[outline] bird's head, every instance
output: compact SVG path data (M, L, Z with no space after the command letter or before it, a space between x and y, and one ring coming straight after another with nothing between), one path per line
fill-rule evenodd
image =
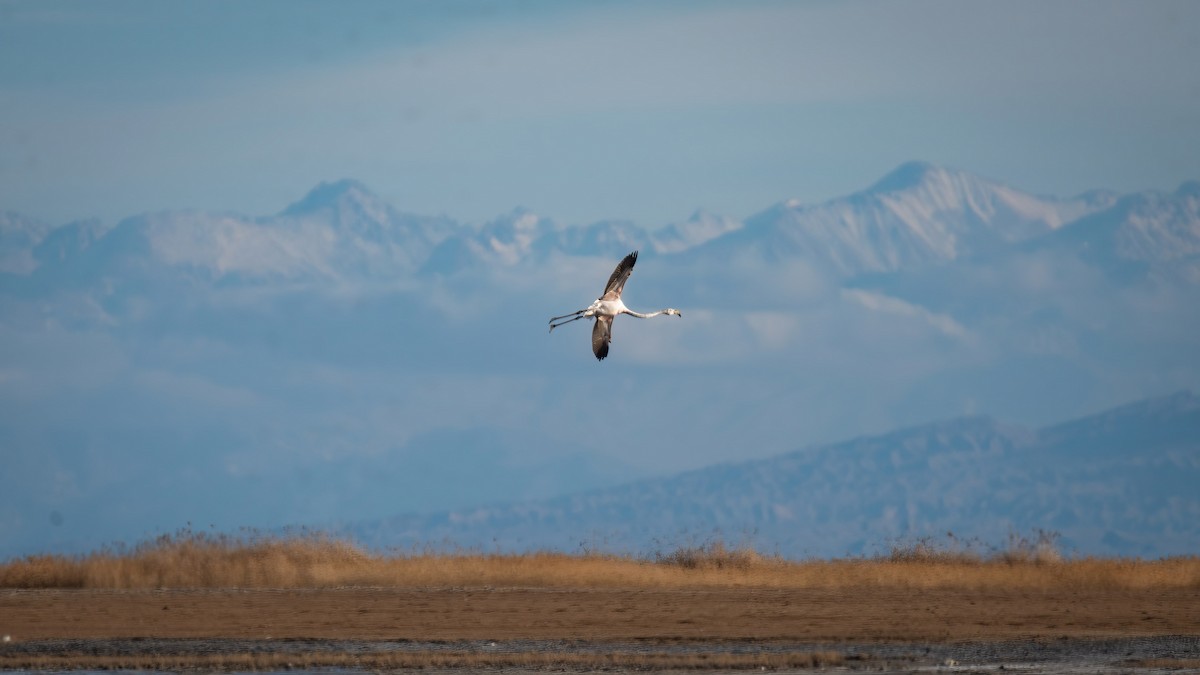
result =
M669 315L673 315L681 317L682 313L678 310L673 308L668 308L664 310L664 314Z

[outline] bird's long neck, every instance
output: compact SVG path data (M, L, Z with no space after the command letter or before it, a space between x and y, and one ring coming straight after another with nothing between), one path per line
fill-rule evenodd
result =
M626 308L625 313L626 313L637 318L645 319L664 314L666 310L661 310L645 314L634 311Z

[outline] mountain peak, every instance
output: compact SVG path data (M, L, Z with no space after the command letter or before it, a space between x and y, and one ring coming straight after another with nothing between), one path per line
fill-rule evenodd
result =
M347 198L354 201L375 200L375 196L362 182L351 179L342 179L331 182L322 182L308 192L305 197L289 206L283 211L283 215L302 215L326 209L337 209L342 202Z
M1175 196L1179 198L1200 198L1200 181L1194 180L1183 182L1176 191Z
M933 176L944 170L939 167L926 161L910 161L901 165L886 175L869 188L869 192L895 192L914 188L928 181Z

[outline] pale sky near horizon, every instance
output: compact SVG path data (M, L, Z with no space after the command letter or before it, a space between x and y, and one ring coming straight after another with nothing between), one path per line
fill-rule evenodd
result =
M521 205L570 225L624 217L650 227L683 220L696 208L743 218L787 198L819 201L864 188L902 161L920 159L972 171L1034 193L1068 195L1090 188L1171 190L1200 172L1200 3L1177 1L1074 2L1070 1L623 2L80 2L0 0L0 207L57 224L94 215L108 221L150 210L197 208L261 215L278 212L320 181L355 177L401 210L481 223Z

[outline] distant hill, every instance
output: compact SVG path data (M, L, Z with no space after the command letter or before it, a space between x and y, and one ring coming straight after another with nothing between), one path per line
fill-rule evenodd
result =
M1031 431L983 417L969 417L801 450L765 460L729 464L551 499L357 523L343 530L372 547L406 547L447 541L466 548L579 550L585 548L642 554L717 539L794 557L858 555L885 552L890 544L953 532L956 537L1003 547L1010 534L1029 536L1037 529L1058 533L1063 552L1084 555L1162 556L1197 553L1200 542L1200 398L1187 392L1145 400L1084 418Z

